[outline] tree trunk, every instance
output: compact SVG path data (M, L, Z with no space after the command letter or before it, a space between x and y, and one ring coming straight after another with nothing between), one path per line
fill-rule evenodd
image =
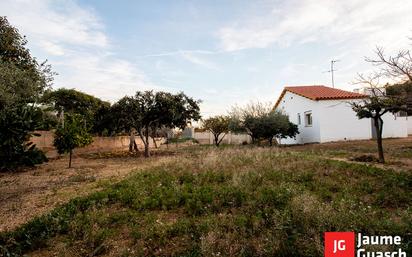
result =
M138 152L137 143L136 145L135 138L135 134L134 130L132 130L130 131L129 142L129 151L131 152L135 151Z
M377 134L377 141L379 158L379 162L381 163L385 163L383 148L382 140L383 128L383 121L380 117L376 117L375 119L374 117L374 123Z
M148 144L145 144L145 151L144 155L146 158L150 157L150 153L149 146Z
M218 134L216 138L217 145L215 146L219 146L220 144L223 140L227 133L222 133L220 134ZM219 141L219 136L222 134L223 134L221 138L220 139Z
M70 150L69 155L69 168L71 168L72 160L72 150Z
M155 148L158 148L157 141L156 143L155 137L152 137L152 140L154 144Z
M149 134L148 129L147 127L145 134L145 151L144 156L146 157L150 157L149 141Z
M218 148L220 142L219 141L219 134L214 134L214 138L215 144Z
M140 128L137 129L138 134L144 145L144 156L146 157L150 157L149 144L149 132L147 128L145 129L147 130L143 130Z
M135 151L138 152L138 148L136 143L134 139L130 141L129 146L129 151L131 152Z

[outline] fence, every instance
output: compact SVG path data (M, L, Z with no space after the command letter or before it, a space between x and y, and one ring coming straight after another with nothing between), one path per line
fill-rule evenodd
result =
M407 119L408 133L410 135L412 135L412 116L408 116Z
M246 143L248 144L252 142L251 138L249 135L245 134L235 134L230 132L224 136L222 142L220 143L225 144L241 144ZM197 140L200 144L214 144L214 137L212 133L210 132L194 132L193 134L193 138ZM223 138L222 137L221 135L219 139Z
M129 136L115 136L113 137L93 137L93 142L89 145L75 150L76 153L103 152L107 152L119 150L129 150ZM32 137L31 140L39 149L45 152L48 157L53 157L57 156L57 152L53 145L54 135L53 131L36 131L40 136L36 137ZM139 137L136 137L136 144L138 145L139 149L143 149L144 147L143 143ZM158 145L164 142L164 138L155 138ZM149 139L149 147L154 147L153 139Z

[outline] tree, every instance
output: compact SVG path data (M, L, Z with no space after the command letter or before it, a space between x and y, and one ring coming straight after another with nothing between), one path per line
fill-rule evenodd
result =
M382 116L387 113L396 113L402 111L408 111L407 100L410 96L410 83L412 83L412 59L410 50L401 50L394 56L386 56L382 47L376 47L376 58L365 58L365 61L379 67L377 71L369 75L358 74L355 84L362 84L368 87L370 94L368 98L359 102L351 102L352 108L360 119L365 118L371 118L375 127L379 158L379 162L383 163L385 162L382 139L383 127L383 121ZM387 84L385 87L379 86L379 82L382 77L386 77L395 81L401 81L401 86L391 86Z
M64 125L60 125L55 132L54 144L59 154L69 153L69 168L71 168L72 158L72 154L74 149L79 147L83 147L93 142L92 137L89 133L82 116L78 114L65 114L65 120Z
M15 102L24 103L34 103L38 102L45 90L49 88L55 74L51 71L51 67L45 62L39 64L35 58L31 56L29 49L26 48L27 41L25 37L20 35L18 30L14 27L10 25L6 17L0 16L0 65L1 73L0 82L1 102L4 103L14 104Z
M92 131L92 132L97 134L101 136L111 136L115 135L118 130L119 124L117 124L116 119L117 121L116 113L113 109L113 106L107 105L108 104L103 104L95 111L94 116Z
M145 146L144 156L150 157L149 144L149 137L157 130L167 128L183 128L191 121L200 119L199 107L198 105L199 101L196 101L182 93L174 94L163 92L158 92L148 91L142 92L138 91L133 97L126 96L113 105L113 109L117 118L117 122L119 125L118 129L125 130L129 132L134 128Z
M214 138L214 142L216 146L219 146L222 141L227 133L229 132L229 128L230 118L227 116L216 116L208 118L202 121L203 125L203 128L209 131L213 134Z
M1 124L0 149L2 162L2 166L11 166L15 168L20 165L33 165L41 162L45 160L44 154L35 148L35 145L28 143L31 136L35 135L33 131L40 128L44 122L46 116L42 115L42 109L37 107L44 92L50 87L54 74L46 63L39 64L26 47L27 40L19 34L18 30L9 24L8 20L4 17L0 17L0 114Z
M258 122L257 122L260 126L259 133L259 137L264 138L268 140L270 146L274 145L273 144L273 140L277 138L281 138L294 137L299 133L297 125L294 124L289 121L289 116L285 115L279 111L274 110L258 118Z
M100 99L91 95L72 89L61 88L56 90L46 92L42 99L44 103L52 105L55 110L58 114L59 117L63 113L73 113L83 115L85 122L91 126L93 131L99 132L96 122L97 117L96 116L99 112L100 116L106 109L107 111L110 107L110 103L103 101Z
M392 85L387 85L386 87L386 91L388 95L393 96L397 96L405 99L407 107L407 115L410 116L412 115L412 81L407 81L405 82Z
M406 49L398 51L396 55L390 56L385 55L384 51L382 47L376 47L375 53L377 58L365 58L365 60L375 66L379 66L381 68L377 74L391 78L395 78L404 81L408 81L412 82L412 58L410 50Z
M395 113L406 110L406 106L405 99L397 96L390 96L386 94L384 89L381 89L377 87L373 87L368 91L372 94L365 99L358 102L351 102L352 109L355 111L359 119L367 118L371 118L373 122L376 131L376 135L379 157L379 162L384 163L385 161L382 141L383 127L384 123L382 117L384 115L387 113Z
M245 132L250 135L253 143L257 142L259 138L259 125L257 121L259 117L260 117L270 112L270 106L267 104L263 104L259 102L255 103L251 103L242 108L237 106L233 107L229 114L230 118L229 129L234 132Z
M260 103L252 103L242 108L236 107L232 108L230 115L231 119L229 127L232 131L245 132L251 136L253 144L263 139L267 139L271 146L274 138L279 138L294 137L298 132L297 126L289 121L288 116L280 112L272 110L270 106Z

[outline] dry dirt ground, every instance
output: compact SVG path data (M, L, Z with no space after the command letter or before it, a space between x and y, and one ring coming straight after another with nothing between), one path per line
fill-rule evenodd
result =
M159 164L169 160L167 156L174 153L169 151L158 154L149 159L139 156L131 156L127 153L95 154L89 154L74 157L73 161L72 168L68 169L68 157L51 160L47 163L38 166L34 168L28 169L18 172L0 173L0 232L13 229L33 218L51 210L58 205L66 202L75 197L87 194L100 189L105 185L114 183L122 179L132 172L136 172L149 166Z

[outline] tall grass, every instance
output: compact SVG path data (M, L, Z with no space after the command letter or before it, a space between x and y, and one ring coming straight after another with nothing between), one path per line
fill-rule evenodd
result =
M0 235L1 253L5 255L18 255L38 249L46 249L75 256L96 255L103 254L133 256L323 256L323 231L355 231L373 235L401 235L405 250L412 252L412 174L395 172L362 165L322 159L313 154L288 152L269 148L253 148L191 148L163 163L142 172L137 173L118 184L84 198L76 199L46 215L36 219L14 231Z

